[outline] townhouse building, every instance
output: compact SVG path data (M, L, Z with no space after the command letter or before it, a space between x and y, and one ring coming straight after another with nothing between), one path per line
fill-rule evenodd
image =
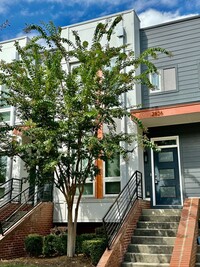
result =
M118 25L112 38L111 45L116 45L128 44L127 51L134 51L136 56L146 49L152 47L163 47L172 53L171 58L161 54L157 60L153 60L158 70L149 77L155 88L151 89L137 83L131 91L122 97L125 107L148 128L146 135L157 145L160 151L156 152L150 149L143 150L137 146L127 162L120 157L116 158L113 162L98 162L101 172L94 181L88 181L80 207L78 222L88 224L101 223L104 215L119 193L127 183L134 171L139 170L143 175L143 188L144 198L150 200L153 207L182 207L184 199L188 197L200 197L199 149L200 145L200 50L199 42L200 38L200 17L197 16L145 28L140 28L140 22L135 11L131 10L120 13L123 19ZM86 40L91 43L94 29L99 22L110 23L119 13L77 24L68 26L62 28L62 36L73 41L72 31L77 30L82 40ZM15 159L1 158L2 162L6 163L5 176L0 180L1 184L12 178L21 179L27 175L22 161L16 157ZM53 193L54 213L53 220L54 224L67 224L66 204L63 195L55 187ZM14 45L15 39L1 42L2 50L0 58L8 62L18 57ZM117 131L132 133L139 131L134 123L124 118L117 122ZM12 125L16 124L15 107L2 107L0 111L6 121ZM22 46L28 42L27 36L17 39ZM71 69L79 63L74 61L70 65ZM21 189L28 188L28 183L24 182ZM6 189L2 185L0 192L2 196ZM143 71L145 67L141 66L137 71ZM5 88L0 86L1 94ZM67 65L62 67L67 70ZM106 133L106 125L103 129ZM132 108L137 106L141 108Z
M159 153L148 150L144 151L144 165L145 193L146 197L151 199L152 206L160 207L182 206L185 198L200 196L199 184L200 180L199 171L199 152L200 102L200 83L199 46L200 30L199 26L200 20L199 16L192 17L146 28L140 30L140 37L141 51L151 47L161 47L166 49L172 53L172 57L166 57L162 55L154 62L158 71L150 76L150 80L155 87L151 90L142 85L142 100L141 107L138 111L132 110L132 113L142 120L144 126L148 127L147 135L160 149Z
M138 170L140 165L142 165L142 149L136 146L134 153L130 154L128 162L118 155L113 162L109 161L105 162L99 160L98 165L101 170L100 174L92 181L88 179L80 206L78 222L87 224L102 223L102 218L119 193L123 188L135 170ZM117 26L111 40L110 46L128 45L124 52L133 51L137 57L140 53L140 23L137 14L132 9L121 13L108 16L77 24L68 26L62 28L62 36L73 42L74 38L73 31L77 31L80 36L81 40L86 40L91 45L93 36L97 24L101 22L111 24L116 16L122 15L122 20ZM19 187L17 182L17 186L19 190L24 190L29 186L26 180L27 174L21 159L17 157L13 159L2 157L1 162L7 165L4 169L4 177L1 182L1 194L5 193L9 186L5 182L14 177L15 181L22 180L22 185ZM54 213L53 220L54 224L67 224L67 206L63 195L58 189L54 188L53 193ZM15 47L14 45L15 41L19 41L20 45L25 45L30 39L23 37L20 39L5 41L1 43L2 47L2 51L0 55L0 59L4 60L8 62L17 58ZM139 83L127 94L122 96L122 103L128 109L141 103L141 89ZM116 121L118 132L137 132L137 129L133 122L128 120L126 117L121 120ZM14 125L18 123L14 107L3 107L0 111L7 123ZM63 62L63 69L69 71L79 63L72 59L67 67ZM103 132L107 131L106 125L103 125ZM1 85L1 92L5 89ZM106 40L103 40L103 44L106 44ZM138 68L137 73L141 72ZM66 47L67 50L71 48ZM15 57L12 56L14 53Z

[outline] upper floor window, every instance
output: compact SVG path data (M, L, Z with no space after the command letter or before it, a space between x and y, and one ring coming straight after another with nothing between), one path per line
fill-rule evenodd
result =
M8 91L9 91L6 85L0 85L0 108L5 108L9 107L9 104L8 106L6 102L5 99L6 101Z
M176 68L174 67L170 68L168 68L158 69L157 73L152 73L150 76L150 81L154 87L150 89L150 93L154 93L163 92L173 91L177 89L176 78Z

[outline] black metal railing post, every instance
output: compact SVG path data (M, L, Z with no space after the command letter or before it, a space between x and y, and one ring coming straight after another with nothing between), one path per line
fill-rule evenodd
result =
M10 192L10 199L12 199L13 185L13 178L11 179Z
M138 172L136 170L136 197L138 200Z
M0 234L3 235L3 229L1 221L0 222Z
M107 245L108 249L110 249L118 233L128 214L135 202L138 198L142 198L142 176L141 172L137 171L131 176L131 177L126 185L119 194L118 196L105 215L103 219L103 224L107 241ZM139 191L140 189L141 193Z

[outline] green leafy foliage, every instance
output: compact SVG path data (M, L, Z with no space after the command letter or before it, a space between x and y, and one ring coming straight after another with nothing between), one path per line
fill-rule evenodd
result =
M60 235L55 235L51 234L44 237L44 241L43 254L46 256L54 256L63 255L67 253L66 249L67 245L67 236L66 234Z
M106 239L104 238L100 238L96 239L90 240L85 240L83 243L82 248L83 246L83 253L87 256L91 258L92 264L94 264L96 266L100 259L106 248Z
M28 255L31 256L38 256L42 255L43 247L43 237L41 235L35 234L32 234L28 235L25 239L25 249Z
M77 236L76 239L76 254L80 254L83 253L83 242L87 240L89 240L96 239L97 237L97 235L93 233L90 233L86 234L82 234Z
M3 100L5 104L16 107L16 113L21 123L15 130L21 138L13 138L11 130L15 127L2 126L0 130L4 139L0 141L0 148L9 155L17 155L24 161L29 174L28 180L33 184L53 183L63 194L67 203L68 211L68 237L75 236L69 240L75 241L78 212L79 205L87 178L94 179L99 171L96 164L97 159L105 160L108 158L112 159L118 153L125 157L128 152L122 143L131 144L135 141L139 141L142 146L149 146L148 139L140 138L134 133L130 134L116 131L116 120L126 116L130 118L130 113L122 103L121 97L132 89L136 83L145 83L149 85L148 74L156 70L155 66L147 60L148 55L155 58L158 53L169 53L162 48L151 48L135 59L134 52L128 52L127 46L111 47L110 42L115 27L122 18L118 16L110 25L99 23L94 31L94 35L91 43L81 39L77 31L73 31L75 42L62 37L61 28L55 27L53 23L39 25L29 25L26 30L30 31L35 30L38 34L24 47L20 47L19 42L15 44L20 59L8 63L1 61L0 66L0 83L9 88L9 92ZM138 75L134 72L142 64L146 65L146 71ZM100 139L98 133L107 124L108 132ZM74 217L72 216L75 194L77 198ZM79 62L79 65L73 68L68 67L74 62ZM68 243L72 248L71 257L75 250L75 244ZM38 43L40 39L46 42L45 46ZM135 121L141 128L141 122ZM101 40L106 40L106 44ZM62 67L66 66L67 70ZM114 66L110 63L114 62Z

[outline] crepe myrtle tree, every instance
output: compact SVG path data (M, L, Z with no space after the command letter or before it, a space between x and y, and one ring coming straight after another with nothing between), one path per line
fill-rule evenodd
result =
M124 141L130 144L137 139L143 145L152 146L146 138L138 138L137 134L117 133L115 119L120 119L126 116L130 117L130 114L122 104L120 98L124 94L132 89L135 83L143 82L149 85L148 74L156 71L155 66L147 60L147 56L156 57L159 52L169 54L164 49L158 48L149 49L136 58L133 52L128 53L124 52L127 46L111 47L110 42L115 27L122 18L118 16L111 25L99 23L94 31L92 42L82 41L77 31L73 31L74 42L62 37L60 28L55 27L53 23L39 25L29 25L25 30L30 31L34 30L38 34L24 47L20 47L17 41L15 45L20 57L10 63L0 62L0 82L10 88L5 100L10 105L15 106L20 125L15 127L15 133L22 137L20 142L11 136L7 135L11 143L9 150L11 154L19 156L24 162L28 171L35 170L34 180L35 184L43 184L52 181L65 197L68 211L68 230L67 255L72 257L75 252L76 231L79 205L83 194L86 181L89 177L92 181L98 173L97 159L111 159L119 152L125 157L128 151L121 145ZM136 75L135 71L141 64L145 64L147 68L144 73ZM99 134L103 125L107 125L109 130L100 139ZM72 59L79 63L76 67L70 70L69 66ZM111 69L111 62L114 58L115 64ZM101 41L106 38L106 44ZM38 40L42 40L43 46ZM62 66L68 66L67 70ZM54 178L50 174L54 172ZM127 66L130 70L126 71Z

